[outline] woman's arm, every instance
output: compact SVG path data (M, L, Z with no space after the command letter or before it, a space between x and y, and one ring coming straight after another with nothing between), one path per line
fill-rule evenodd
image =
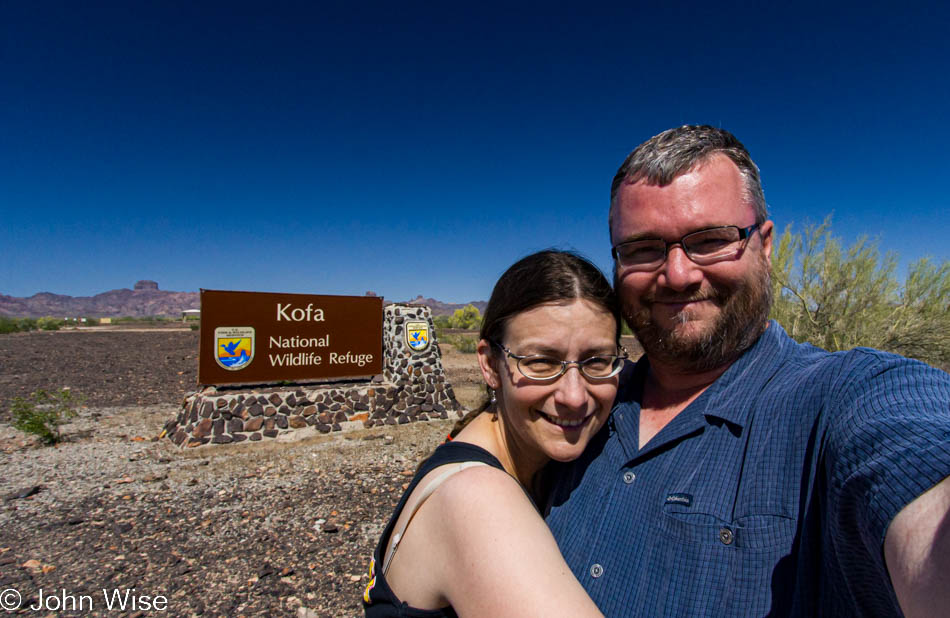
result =
M550 531L516 481L504 472L489 466L466 469L451 478L421 508L414 525L422 524L427 532L432 569L427 574L460 616L526 617L577 616L602 616L567 566Z

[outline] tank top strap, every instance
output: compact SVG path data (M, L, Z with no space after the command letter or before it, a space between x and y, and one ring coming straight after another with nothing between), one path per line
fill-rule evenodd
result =
M477 466L489 466L488 463L481 461L465 461L456 465L446 464L450 469L440 474L425 487L409 514L403 526L392 533L390 547L384 558L382 566L382 573L385 575L396 552L403 535L420 507L438 488L442 484L452 476L465 469Z

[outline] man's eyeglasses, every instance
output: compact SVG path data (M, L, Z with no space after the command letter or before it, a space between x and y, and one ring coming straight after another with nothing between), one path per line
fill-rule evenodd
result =
M599 355L584 360L574 361L567 361L540 355L516 355L501 343L493 341L508 357L516 359L519 372L528 379L538 381L548 381L556 379L565 373L570 365L574 364L586 378L593 380L606 380L616 375L623 369L624 361L629 355L621 345L621 355Z
M619 243L612 248L612 255L621 268L629 270L647 271L659 268L665 261L671 246L679 244L689 259L698 265L707 265L733 257L742 249L743 243L761 224L757 223L744 229L737 226L723 226L701 230L687 234L677 241L668 242L661 239L653 239L635 240Z

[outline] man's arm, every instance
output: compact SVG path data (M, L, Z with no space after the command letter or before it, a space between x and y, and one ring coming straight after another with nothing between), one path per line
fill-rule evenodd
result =
M902 611L910 618L937 616L947 616L950 611L950 477L947 477L904 507L894 518L887 531L884 543L885 562Z

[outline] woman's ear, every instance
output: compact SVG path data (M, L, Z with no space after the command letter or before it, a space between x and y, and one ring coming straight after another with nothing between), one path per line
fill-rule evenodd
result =
M497 390L500 385L500 378L494 365L495 357L493 353L492 345L486 339L481 339L477 345L476 350L479 366L486 384L491 388Z

